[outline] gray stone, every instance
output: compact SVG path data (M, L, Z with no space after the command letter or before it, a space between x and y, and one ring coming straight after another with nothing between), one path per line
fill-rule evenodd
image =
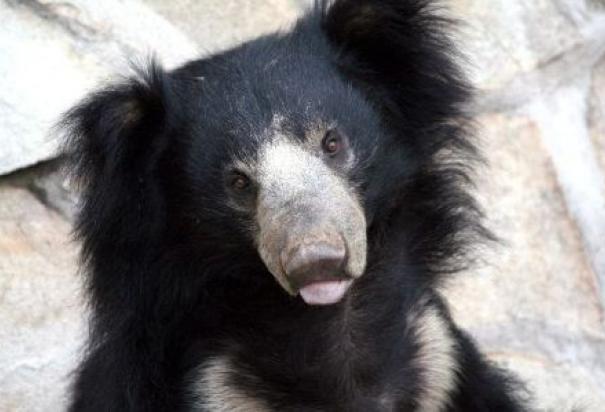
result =
M555 411L564 410L559 403L561 399L595 406L587 411L599 411L599 405L605 404L605 330L603 326L603 308L600 303L597 277L586 257L581 234L569 212L559 185L555 168L544 146L541 128L536 121L524 115L485 115L480 120L484 149L491 166L480 174L477 190L487 213L489 226L503 240L499 245L482 250L484 263L476 270L452 281L447 291L454 310L454 317L478 339L482 347L492 359L502 363L510 363L527 379L542 409ZM552 382L563 383L552 390Z
M605 303L605 230L605 172L600 167L595 147L592 143L587 122L589 115L588 105L590 80L589 71L572 83L566 84L551 94L533 102L529 107L529 111L536 121L544 146L552 161L560 187L565 198L568 211L579 227L589 261L599 280L602 302Z
M594 147L596 153L600 162L601 170L605 171L605 59L603 59L595 67L592 73L590 98L589 117L589 122L590 132Z
M293 21L301 14L301 6L297 5L295 0L266 0L261 2L252 0L233 0L229 1L217 0L198 1L194 0L178 0L169 2L162 0L143 0L195 40L204 54L210 54L237 45L260 35L288 28Z
M26 189L32 192L40 202L59 213L69 221L74 222L78 197L64 169L63 159L59 158L37 164L31 167L14 172L7 176L0 177L0 184L5 184Z
M38 198L42 202L47 206L56 211L71 222L75 221L76 209L78 201L78 197L72 188L68 179L63 172L59 169L46 174L40 175L33 180L29 188Z
M170 66L196 54L196 47L161 17L137 1L124 2L111 0L101 2L81 0L63 1L47 0L7 1L0 4L0 19L4 28L0 32L0 87L3 91L0 100L0 139L2 146L0 153L0 175L52 157L57 152L57 140L49 132L59 115L99 81L116 72L124 73L129 60L143 59L153 52Z
M74 222L77 208L78 198L76 191L66 173L63 163L59 158L54 160L29 169L28 178L24 182L24 187L28 188L37 198L41 202L48 207L56 211L71 222Z
M77 249L70 239L70 224L61 216L45 207L26 189L0 185L0 341L2 345L0 352L0 409L4 411L42 412L64 410L67 390L73 371L82 348L85 332L80 280L76 275L76 257Z
M520 0L496 0L487 2L482 0L451 0L452 14L463 22L458 38L463 44L463 48L474 67L470 75L483 93L478 105L480 111L508 110L555 89L561 84L588 70L605 51L605 17L602 11L589 7L584 0L528 1Z
M0 174L29 165L52 156L56 149L56 142L48 138L48 132L60 113L76 100L84 90L92 85L91 80L98 71L91 62L74 60L68 36L56 27L49 27L37 18L21 8L14 8L1 4L0 9L0 19L3 23L3 29L0 33L0 48L3 52L0 58L0 87L4 91L0 97L0 141L2 145L0 152ZM94 75L90 78L86 77L88 72Z
M588 112L588 130L592 143L592 149L596 157L600 170L601 180L593 183L597 187L603 188L601 194L605 197L605 59L602 59L592 72ZM592 249L597 249L593 254L595 257L595 267L600 276L602 300L605 306L605 242L603 242L605 229L605 224L602 223L593 229L599 231L594 236ZM605 207L602 203L600 211L601 215L605 214Z
M536 356L528 356L522 353L493 354L492 359L500 365L510 370L527 382L528 388L533 395L533 407L540 412L569 412L573 411L592 412L601 412L605 403L605 398L593 371L592 367L584 365L576 365L570 362L564 363L553 362L544 357Z

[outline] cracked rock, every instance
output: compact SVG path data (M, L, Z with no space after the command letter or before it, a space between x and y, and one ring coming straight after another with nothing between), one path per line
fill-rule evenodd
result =
M0 352L0 409L4 411L60 411L65 409L67 388L80 353L85 333L85 312L82 304L80 278L76 276L77 247L70 239L71 226L62 216L43 206L27 189L1 184L0 189L0 341L2 345Z
M0 47L2 54L0 61L0 139L2 146L0 153L0 175L56 156L57 140L50 131L60 115L100 81L117 72L124 73L130 59L134 61L146 58L154 52L167 64L172 65L196 54L196 49L190 41L164 19L138 1L123 2L116 0L97 2L82 0L60 1L54 0L0 2L0 19L3 27L0 33Z

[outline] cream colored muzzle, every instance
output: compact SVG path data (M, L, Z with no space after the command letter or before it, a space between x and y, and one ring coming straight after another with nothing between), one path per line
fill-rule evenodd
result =
M303 147L287 141L277 141L263 148L259 161L259 179L260 189L257 206L257 220L259 231L257 241L260 255L269 270L284 289L292 295L300 294L308 304L329 304L339 302L354 279L363 275L366 262L366 226L365 217L359 201L352 188L347 186L347 181L339 176L318 157L310 153Z

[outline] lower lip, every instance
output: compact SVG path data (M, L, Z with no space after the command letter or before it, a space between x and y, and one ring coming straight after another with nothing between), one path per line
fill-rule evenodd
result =
M298 292L307 305L329 305L334 304L342 300L352 283L352 280L339 280L335 281L321 281L312 283L300 289Z

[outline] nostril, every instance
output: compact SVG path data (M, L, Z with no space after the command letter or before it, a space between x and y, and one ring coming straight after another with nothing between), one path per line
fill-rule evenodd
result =
M344 270L346 258L346 248L343 241L337 242L323 242L300 244L292 248L283 255L282 263L285 271L290 281L297 287L300 287L318 281L341 278L344 276Z

